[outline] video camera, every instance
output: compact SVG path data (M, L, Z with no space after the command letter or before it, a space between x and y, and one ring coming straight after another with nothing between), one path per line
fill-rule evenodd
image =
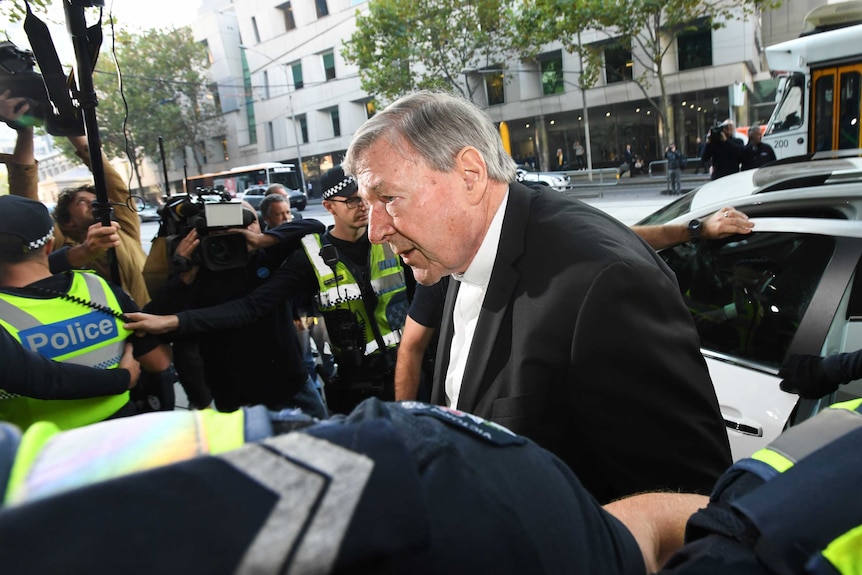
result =
M56 136L84 135L82 120L80 116L63 117L58 114L50 102L42 75L35 71L36 60L32 51L20 49L10 41L2 41L0 45L0 95L9 89L11 97L23 97L30 106L26 114L17 122L7 122L11 127L19 129L25 126L45 125L49 134Z
M231 269L244 266L248 261L248 252L245 237L238 233L224 233L227 228L245 228L255 221L255 214L244 208L240 202L232 199L226 192L217 192L210 188L198 188L196 197L191 194L171 197L159 211L167 240L170 258L174 265L180 264L174 257L177 245L189 232L192 228L196 229L200 238L199 248L192 256L191 263L202 266L212 271Z

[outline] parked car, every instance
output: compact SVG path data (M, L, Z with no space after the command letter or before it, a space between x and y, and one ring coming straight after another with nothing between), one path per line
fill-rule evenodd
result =
M245 190L245 192L237 197L248 202L257 210L259 210L259 206L265 195L268 186L251 186ZM304 211L307 205L307 198L306 194L298 190L293 190L288 188L288 198L291 206L291 210Z
M560 191L564 190L570 187L569 177L558 173L544 172L538 172L527 169L523 167L517 167L517 176L519 181L529 181L534 182L551 187Z
M701 186L642 220L640 224L685 223L731 205L748 214L755 225L753 233L719 240L689 242L664 250L659 254L677 274L680 288L700 334L702 350L714 384L735 459L746 457L772 441L787 427L803 421L832 402L862 396L860 380L821 400L805 400L780 390L779 368L791 353L828 355L862 348L862 274L862 252L862 157L820 158L777 162L756 170L734 174Z
M149 222L160 221L160 215L158 212L158 206L154 206L147 203L142 208L138 210L138 214L141 222Z

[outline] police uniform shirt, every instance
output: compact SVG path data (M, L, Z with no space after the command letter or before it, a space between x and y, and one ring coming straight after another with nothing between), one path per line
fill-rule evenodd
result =
M62 273L40 280L22 288L3 288L3 292L13 295L35 299L43 299L47 300L56 298L60 294L67 294L71 287L72 279L71 273ZM133 346L133 357L139 357L155 349L160 343L158 337L151 335L146 335L142 337L132 337L128 340ZM132 312L139 311L139 307L135 303L121 288L109 283L123 312ZM81 303L81 314L84 315L93 309Z

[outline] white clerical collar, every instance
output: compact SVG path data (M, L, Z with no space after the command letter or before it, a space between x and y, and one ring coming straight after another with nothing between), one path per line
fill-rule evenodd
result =
M471 263L463 274L453 272L452 277L458 281L482 287L488 286L495 261L502 230L502 225L509 194L508 188L503 199L489 227L481 245Z

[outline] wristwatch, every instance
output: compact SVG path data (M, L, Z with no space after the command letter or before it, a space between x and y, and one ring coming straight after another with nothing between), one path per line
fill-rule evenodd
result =
M702 231L703 223L698 219L693 219L687 224L687 228L690 236L690 240L696 240L700 239Z

